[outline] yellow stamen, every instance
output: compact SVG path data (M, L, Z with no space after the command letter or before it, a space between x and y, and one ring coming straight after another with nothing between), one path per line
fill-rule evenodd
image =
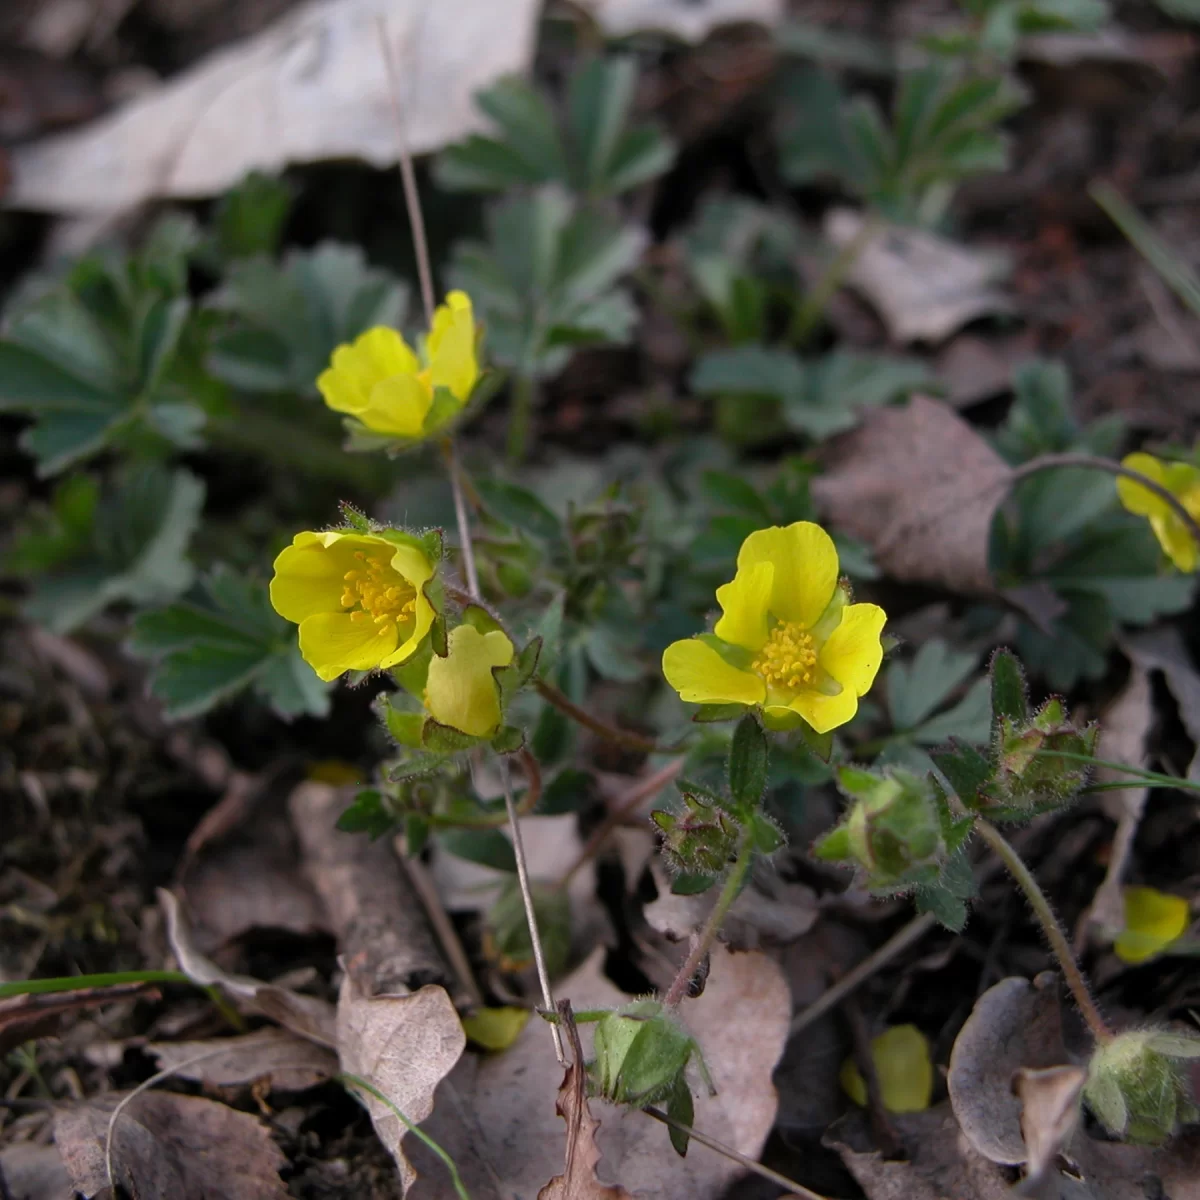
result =
M356 551L354 557L364 564L363 568L347 571L342 578L346 584L341 597L343 607L354 609L350 617L357 622L369 619L378 625L403 622L412 619L415 613L416 595L414 588L393 569L385 556Z
M781 688L797 689L815 683L818 654L813 637L803 626L795 622L783 622L775 628L753 662L752 669L769 685Z

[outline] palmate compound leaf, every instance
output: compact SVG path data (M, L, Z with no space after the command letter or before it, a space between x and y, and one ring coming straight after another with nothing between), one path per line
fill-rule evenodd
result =
M488 243L463 242L454 247L453 282L471 295L488 330L488 352L496 363L538 376L551 376L565 365L574 346L626 342L638 316L632 297L618 282L637 264L647 239L643 230L618 226L592 210L580 209L559 189L544 188L528 198L517 198L499 203L488 212Z
M163 609L141 614L135 621L127 647L133 654L156 661L150 680L150 691L163 702L167 717L179 719L200 714L250 686L284 719L304 714L324 717L329 711L328 689L299 655L293 628L272 610L264 583L243 577L229 567L219 566L205 578L195 595Z
M188 471L152 464L129 470L111 484L98 501L88 537L76 537L71 554L55 562L51 570L37 578L23 611L32 619L59 633L70 632L111 603L127 602L142 606L167 603L190 587L195 572L185 553L199 521L205 493L204 484Z
M970 741L986 741L989 730L989 704L977 697L978 685L968 692L971 703L964 701L939 717L931 716L977 668L977 657L973 654L955 650L941 639L931 638L920 647L910 662L896 661L889 666L886 678L886 692L889 710L895 729L909 733L913 740L927 744L936 744L956 735ZM987 680L982 680L982 696L987 696Z
M261 257L235 262L210 306L228 316L228 326L215 337L207 364L212 373L232 386L255 392L290 391L316 395L316 378L327 365L334 349L376 325L399 326L407 308L408 288L390 273L368 265L360 247L326 241L311 250L290 252L280 263Z

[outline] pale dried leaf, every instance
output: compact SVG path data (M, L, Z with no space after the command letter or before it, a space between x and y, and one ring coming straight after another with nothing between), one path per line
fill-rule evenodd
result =
M1102 808L1117 824L1105 876L1097 890L1087 914L1087 921L1112 935L1124 927L1123 879L1149 792L1148 787L1135 785L1127 788L1100 793ZM1145 745L1154 720L1153 699L1147 671L1135 663L1126 686L1101 715L1101 733L1096 754L1099 758L1140 767L1145 764ZM1106 783L1118 781L1129 776L1108 768L1097 768L1095 782Z
M333 1007L323 1000L259 981L252 977L226 972L196 949L191 931L177 898L169 890L159 888L157 894L165 919L168 943L183 973L200 986L214 986L300 1036L329 1047L337 1045Z
M967 323L981 316L1012 310L1012 301L994 286L1008 274L1008 263L1004 255L958 245L919 229L887 225L861 249L846 279L872 303L886 324L893 340L902 343L921 341L939 343ZM848 247L862 234L865 218L854 211L841 209L829 211L824 222L825 237L839 250Z
M1200 779L1200 676L1178 629L1173 626L1164 626L1129 636L1121 645L1131 659L1145 669L1160 671L1178 707L1179 718L1196 748L1188 770L1188 779Z
M939 353L935 361L935 375L946 390L945 401L957 409L967 408L1011 390L1013 369L1021 362L1033 356L1036 346L1031 336L1025 333L1001 337L983 337L967 331L953 338Z
M566 1121L567 1131L564 1172L550 1180L538 1193L538 1200L634 1200L621 1186L605 1184L599 1180L596 1169L601 1156L595 1137L601 1123L592 1116L587 1099L587 1070L578 1031L571 1013L569 1002L560 1002L559 1009L572 1049L572 1060L565 1072L556 1103L556 1111Z
M243 1036L202 1041L149 1044L147 1051L157 1059L160 1067L170 1069L179 1077L218 1087L236 1087L267 1079L273 1089L302 1090L334 1077L339 1069L336 1056L325 1048L282 1029L265 1028ZM225 1052L194 1061L207 1050Z
M525 1199L562 1169L562 1125L550 1103L562 1080L547 1027L531 1020L514 1045L502 1054L465 1061L449 1082L453 1087L425 1127L454 1158L472 1195ZM777 1104L772 1074L786 1040L792 999L778 965L761 953L734 953L716 947L704 995L681 1006L682 1018L701 1046L718 1092L714 1097L695 1079L695 1127L757 1158L773 1125ZM663 1126L640 1114L611 1111L599 1135L599 1149L633 1195L718 1200L743 1169L694 1142L683 1160L674 1155ZM597 951L555 990L571 1000L575 1010L617 1006L630 1000L603 975L604 951ZM410 1200L440 1200L445 1193L422 1178ZM586 1050L594 1027L585 1024L579 1028Z
M55 1145L41 1145L29 1142L17 1142L0 1150L0 1176L14 1200L63 1200L72 1193L72 1183L59 1151Z
M1021 1104L1011 1087L1017 1069L1059 1066L1067 1062L1055 976L1046 972L1033 982L1013 976L1000 981L980 996L956 1040L951 1054L947 1079L950 1101L962 1132L977 1152L996 1164L1017 1165L1027 1161L1028 1155L1021 1127Z
M835 1150L870 1200L1011 1200L1010 1186L998 1167L981 1155L963 1138L948 1105L943 1103L923 1112L893 1116L892 1123L900 1135L909 1160L887 1160L871 1144L865 1117L857 1113L837 1123L827 1134L823 1142Z
M272 1139L267 1125L256 1117L200 1097L150 1091L135 1096L123 1110L113 1129L112 1152L114 1182L124 1185L131 1196L170 1197L174 1200L268 1200L289 1195L278 1174L287 1161ZM55 1122L55 1139L76 1191L91 1197L109 1187L105 1161L105 1147L110 1115L124 1094L110 1093L59 1114Z
M465 1049L466 1039L456 1009L444 989L430 984L409 995L365 997L349 976L344 977L337 1010L338 1051L343 1071L366 1080L383 1094L414 1124L424 1121L434 1109L434 1092L439 1082L451 1071ZM387 1106L372 1095L358 1093L370 1113L377 1134L396 1162L406 1196L417 1176L401 1145L408 1129Z
M1032 1185L1053 1172L1058 1154L1074 1135L1080 1124L1080 1099L1087 1076L1086 1069L1075 1066L1059 1066L1043 1068L1018 1068L1011 1085L1021 1104L1020 1128L1027 1152L1026 1181Z
M1082 1200L1146 1200L1151 1197L1173 1200L1200 1200L1200 1133L1193 1127L1163 1147L1149 1147L1102 1141L1078 1134L1069 1148L1069 1156L1083 1180Z
M721 25L745 22L753 22L773 27L782 20L784 6L782 0L708 0L704 4L692 0L576 0L578 6L591 14L606 33L613 37L621 37L644 30L668 32L688 42L697 42Z
M14 181L6 200L11 207L68 212L98 212L127 208L155 197L196 197L218 194L253 170L276 171L291 163L356 157L381 168L396 163L399 143L393 101L404 111L405 135L412 153L427 153L486 125L473 94L502 74L523 71L530 61L540 4L533 0L461 0L454 4L430 4L423 0L311 0L255 36L213 54L162 86L83 128L22 146L13 154ZM388 37L400 76L400 95L394 98L381 47L378 17L387 17Z
M944 403L916 395L904 408L881 408L867 415L861 425L831 443L826 471L812 482L812 494L823 515L839 530L867 542L884 573L900 581L926 583L969 594L992 593L993 585L987 561L990 527L994 511L1006 495L1012 471L979 434Z

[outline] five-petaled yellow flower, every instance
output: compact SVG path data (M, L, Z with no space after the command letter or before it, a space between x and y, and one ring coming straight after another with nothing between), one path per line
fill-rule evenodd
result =
M1120 477L1117 481L1118 494L1122 504L1130 512L1147 517L1162 549L1179 570L1186 573L1194 571L1200 558L1200 548L1180 518L1163 499L1131 479ZM1184 509L1196 519L1200 519L1200 467L1180 462L1164 462L1143 451L1125 456L1121 465L1134 470L1161 485L1178 498Z
M371 533L333 531L299 533L275 560L270 596L273 607L286 619L298 624L300 653L322 680L329 681L348 671L390 667L402 663L414 653L432 625L436 614L423 588L435 575L436 565L416 538L394 531Z
M434 656L430 661L424 696L425 707L436 722L475 737L491 737L497 732L502 718L500 689L492 669L508 666L513 661L514 647L510 639L500 630L481 631L469 624L463 624L452 630L448 639L448 654L444 657Z
M379 326L368 330L349 345L339 346L333 353L330 367L321 374L316 383L328 407L355 418L371 432L411 441L431 436L457 414L470 396L479 376L475 326L470 298L462 291L452 291L435 313L422 360L395 329Z
M746 538L738 554L736 577L715 592L723 613L711 634L670 644L663 656L663 673L684 701L711 704L734 703L761 707L769 724L785 727L802 718L816 733L825 733L853 719L860 699L871 687L882 660L881 632L887 616L874 604L850 604L838 578L838 556L831 538L821 527L808 521L757 531Z

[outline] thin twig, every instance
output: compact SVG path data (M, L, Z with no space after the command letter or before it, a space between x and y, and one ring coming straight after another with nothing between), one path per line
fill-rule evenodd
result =
M544 680L537 680L536 690L546 701L580 725L606 740L646 754L671 752L671 748L661 746L654 740L609 724L577 705L555 686Z
M407 212L410 220L420 288L427 324L431 329L434 315L434 292L427 239L412 160L408 144L407 129L399 97L399 74L394 59L385 16L381 13L376 16L380 37L380 41L389 83L389 94L397 131L399 163Z
M1040 925L1079 1009L1097 1042L1103 1044L1113 1041L1114 1035L1097 1007L1088 984L1074 957L1069 941L1039 884L1016 851L996 828L984 819L976 817L975 830L1002 861L1023 893Z
M788 1194L800 1197L804 1200L828 1200L819 1194L810 1190L717 1140L672 1117L656 1107L648 1106L640 1110L647 1115L671 1127L687 1134L691 1139L738 1164L750 1171L785 1188Z
M519 885L522 893L544 1008L547 1012L555 1012L556 1008L542 947L519 822L513 799L513 792L507 757L500 756L500 769L506 808L512 833ZM558 1063L565 1065L565 1057L560 1032L555 1024L551 1028Z
M467 580L469 599L477 600L481 596L468 515L466 507L461 470L455 442L451 437L442 444L451 486L463 565Z
M607 839L626 817L648 799L654 797L680 773L686 760L682 756L671 760L652 774L640 780L615 804L609 809L601 823L592 831L575 860L559 879L558 887L564 890L578 871L588 861L597 854Z
M1085 454L1063 453L1042 455L1016 468L1006 479L1006 487L1011 488L1024 479L1046 470L1073 467L1101 470L1118 477L1130 479L1152 493L1168 505L1193 539L1200 545L1200 524L1177 497L1163 485L1139 472L1112 460Z

